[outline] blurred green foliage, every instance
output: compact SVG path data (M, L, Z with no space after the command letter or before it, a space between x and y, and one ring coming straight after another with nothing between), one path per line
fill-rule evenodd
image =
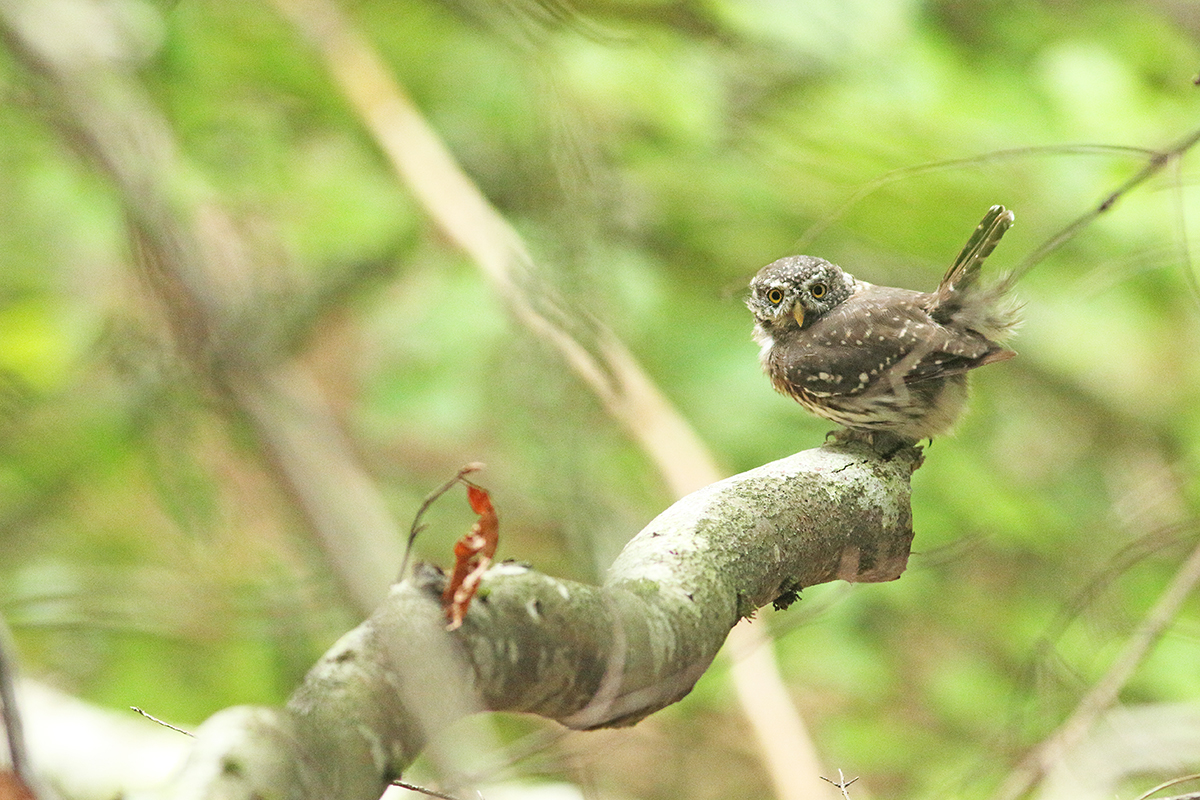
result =
M543 277L575 307L612 325L731 473L819 444L828 428L773 392L760 374L740 293L757 267L802 246L873 282L930 289L990 203L1014 208L1018 221L989 264L1011 267L1138 170L1146 156L1125 148L1164 148L1197 126L1200 19L1192 5L1164 0L855 0L578 0L357 0L343 3L479 186L530 242ZM790 612L761 614L824 760L886 798L985 797L1017 753L1052 730L1104 670L1196 540L1200 490L1200 301L1189 231L1200 230L1193 157L1184 157L1034 267L1019 285L1027 310L1015 360L978 373L972 411L953 437L935 442L914 479L915 553L905 578L890 585L813 587ZM230 703L282 701L311 661L355 619L247 428L172 349L150 295L137 280L119 197L55 131L28 74L0 49L0 610L14 628L29 672L99 702L195 721ZM563 576L594 581L623 542L671 500L652 466L552 350L511 319L478 271L435 233L301 37L270 5L242 0L131 0L120 5L143 48L137 76L169 118L186 161L233 212L261 267L261 324L277 324L314 371L404 530L424 494L475 459L502 515L501 553ZM688 699L631 731L603 735L606 746L533 767L623 797L770 796L719 664ZM1197 699L1200 604L1194 599L1124 693L1130 703ZM471 515L455 495L434 507L417 555L444 564Z

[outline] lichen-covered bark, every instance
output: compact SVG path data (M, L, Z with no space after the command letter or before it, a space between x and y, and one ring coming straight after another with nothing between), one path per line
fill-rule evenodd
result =
M708 667L734 623L770 601L790 602L802 588L831 580L882 581L897 578L904 569L912 537L908 481L921 456L909 447L884 459L860 442L809 450L706 487L668 508L627 545L599 587L554 579L523 565L502 564L491 569L461 628L447 633L439 598L444 578L429 567L399 585L365 622L342 638L314 667L284 710L232 708L201 726L192 760L170 794L174 797L242 797L259 796L373 798L404 769L440 730L467 714L488 709L536 713L579 729L631 724L684 696Z

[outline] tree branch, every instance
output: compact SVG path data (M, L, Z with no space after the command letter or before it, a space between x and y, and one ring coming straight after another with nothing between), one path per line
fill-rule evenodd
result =
M763 605L813 585L838 579L863 582L895 580L906 566L912 534L908 479L920 460L919 450L907 449L885 460L859 442L812 449L705 487L669 507L625 547L599 588L556 579L512 562L492 568L461 629L447 633L439 600L445 577L428 566L398 586L365 622L347 634L317 663L284 709L240 708L223 710L199 728L189 763L171 790L169 797L249 797L266 793L296 797L376 798L438 733L466 714L485 710L535 713L579 730L629 725L685 696L710 664L734 624Z

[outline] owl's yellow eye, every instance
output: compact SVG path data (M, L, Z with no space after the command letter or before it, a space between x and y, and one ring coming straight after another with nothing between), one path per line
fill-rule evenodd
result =
M766 298L773 305L778 305L783 300L784 294L782 290L778 288L773 288L767 291Z
M822 283L815 283L810 288L810 293L814 298L819 299L825 296L828 291L828 287Z

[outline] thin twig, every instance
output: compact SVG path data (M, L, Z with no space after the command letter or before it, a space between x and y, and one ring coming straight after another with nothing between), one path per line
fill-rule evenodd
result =
M0 716L3 720L4 731L8 745L10 765L17 778L27 786L32 786L32 778L20 714L15 693L16 673L15 647L7 626L2 616L0 616Z
M447 482L427 496L415 514L406 545L400 568L398 572L398 580L403 579L410 559L412 548L416 539L426 526L420 523L423 516L433 503L457 484L464 481L466 475L483 469L485 465L478 462L472 462L464 466Z
M459 798L451 794L441 792L405 782L399 779L391 781L392 785L442 800L460 800ZM452 487L455 482L451 482Z
M823 217L804 232L795 244L797 250L803 251L830 227L848 213L850 209L867 197L891 184L927 174L961 169L993 162L1028 158L1032 156L1063 155L1098 155L1152 158L1158 155L1157 151L1138 147L1098 144L1078 144L1041 147L1025 147L1004 149L965 158L951 159L903 167L888 172L866 183L851 195L837 210Z
M1121 689L1178 613L1182 604L1200 581L1200 544L1197 544L1155 604L1135 630L1107 672L1078 703L1074 712L1051 736L1032 749L1011 773L994 796L994 800L1016 800L1024 795L1057 763L1083 740L1101 713L1115 702Z
M563 728L555 728L533 732L507 743L502 752L502 756L495 757L493 761L454 776L454 781L448 786L451 791L464 787L478 785L503 775L517 765L534 763L551 764L551 769L562 762L558 757L552 755L539 762L533 762L534 757L547 753L556 745L567 739L573 732Z
M1069 599L1062 604L1058 612L1033 648L1034 652L1023 667L1021 682L1027 687L1033 684L1037 665L1049 659L1055 642L1062 638L1069 627L1077 621L1084 612L1117 577L1127 573L1146 560L1161 553L1168 548L1175 547L1182 538L1197 533L1197 525L1193 522L1182 522L1154 530L1135 539L1107 558L1104 570L1095 575Z
M186 730L176 726L152 715L141 708L136 706L130 706L131 710L151 721L178 733L194 738L194 734Z
M924 174L956 169L988 162L1033 156L1085 154L1139 156L1145 161L1141 169L1111 192L1097 205L1055 233L1029 255L1013 273L1013 280L1027 273L1046 257L1072 239L1100 216L1111 209L1127 194L1169 166L1177 166L1182 157L1200 141L1200 129L1196 129L1168 149L1161 150L1115 145L1090 144L1006 149L968 158L948 160L895 169L869 182L853 194L839 209L808 228L796 243L796 249L802 251L827 229L863 199L890 184ZM1181 255L1188 266L1188 281L1194 296L1200 299L1200 290L1184 236Z
M1145 182L1179 159L1200 141L1200 129L1197 129L1166 150L1150 153L1144 166L1136 173L1115 189L1094 208L1080 216L1051 237L1025 259L1015 271L1016 276L1024 275L1039 263L1048 255L1058 249L1101 215L1113 208L1115 204L1131 191Z
M831 779L824 776L818 776L823 780L833 785L839 789L842 795L845 800L850 800L850 796L848 791L848 787L856 782L860 778L857 776L847 781L842 770L839 768L838 773L839 777L837 781Z
M1188 781L1200 779L1200 774L1192 774L1184 776L1178 777L1159 784L1138 797L1137 800L1146 800L1159 791ZM1182 796L1178 796L1171 798L1162 798L1159 800L1180 800L1181 797L1199 797L1200 793L1191 793L1188 795Z
M1156 174L1169 164L1172 157L1183 151L1168 151L1154 154L1143 168L1112 192L1093 208L1078 217L1048 239L1028 256L1014 272L1018 275L1024 275L1051 253L1057 250L1100 216L1114 207L1116 203L1130 191Z
M1182 171L1182 158L1175 158L1172 163L1174 194L1176 201L1174 205L1175 212L1174 221L1180 261L1185 267L1185 278L1194 303L1200 306L1200 279L1197 275L1189 241L1187 217L1184 199Z

